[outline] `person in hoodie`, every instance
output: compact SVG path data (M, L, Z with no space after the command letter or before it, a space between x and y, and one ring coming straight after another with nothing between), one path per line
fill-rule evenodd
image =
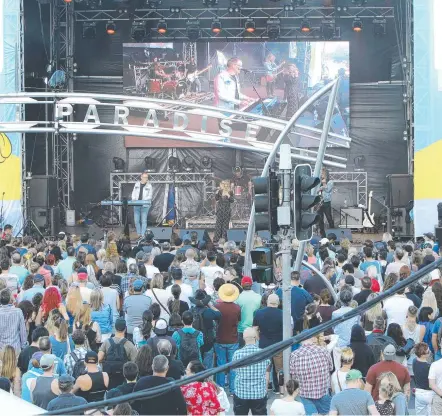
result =
M354 360L352 368L360 371L365 378L369 368L376 363L375 359L374 354L371 348L367 345L365 332L363 328L359 325L354 325L351 331L351 335L349 347L353 350L354 356Z

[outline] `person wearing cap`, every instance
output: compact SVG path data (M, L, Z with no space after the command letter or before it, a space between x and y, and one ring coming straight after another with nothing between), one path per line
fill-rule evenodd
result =
M127 327L126 326L126 321L122 318L118 318L115 323L115 336L108 339L104 341L100 347L98 354L99 362L103 364L103 369L108 371L111 377L110 382L110 387L112 388L117 386L124 381L121 374L112 374L112 369L110 365L108 368L108 364L106 361L109 351L113 344L117 344L124 343L124 349L126 356L127 361L135 361L137 354L137 350L133 343L125 337Z
M27 345L27 331L22 311L11 303L13 299L12 292L7 288L0 291L0 351L7 345L9 345L13 347L18 355L21 350Z
M209 251L206 258L209 263L210 264L201 268L201 273L204 280L206 291L209 295L213 292L213 282L215 278L215 273L220 272L224 275L224 269L218 266L216 262L217 257L217 253L213 251Z
M88 276L87 269L83 267L80 267L77 271L77 276L78 284L82 298L83 302L88 303L90 303L90 299L92 291L87 285L88 283Z
M98 365L98 356L96 352L92 351L88 351L84 359L86 374L79 376L76 381L72 392L85 399L89 402L103 400L106 391L109 385L109 375L105 372L101 371Z
M252 290L253 283L252 278L248 276L244 276L241 281L241 285L244 291L241 293L235 303L240 306L241 310L241 318L240 322L238 326L239 340L240 347L244 346L243 335L246 328L252 327L254 314L260 308L261 304L261 296Z
M72 275L73 271L73 265L76 260L76 252L74 247L71 246L67 248L67 257L63 260L60 261L56 267L55 272L57 274L61 274L66 281L68 282Z
M43 296L45 291L44 284L44 277L40 274L36 273L33 277L33 286L29 289L23 291L19 293L18 298L19 302L26 300L32 302L33 297L37 293L41 293Z
M241 307L235 303L239 296L239 290L234 284L226 283L219 288L218 293L219 299L215 305L221 314L216 334L216 338L214 346L217 364L219 366L223 365L232 361L234 353L238 350L239 346L238 335L238 328L241 318ZM225 373L217 373L215 376L216 383L221 387L225 387L226 378ZM229 374L229 387L232 394L234 391L234 382L235 372L231 371Z
M169 341L172 345L172 354L175 358L177 355L177 346L175 341L172 336L168 335L168 324L166 320L160 317L155 323L153 330L155 337L150 337L147 341L147 345L149 345L152 351L153 356L159 355L158 346L158 341L161 339L165 339Z
M155 256L153 263L154 266L158 268L160 272L168 272L168 270L175 256L174 255L170 253L171 247L169 242L163 242L161 245L161 254Z
M181 293L179 299L187 303L190 309L192 305L189 299L193 294L193 290L191 286L183 282L183 269L176 267L169 270L173 280L173 284L179 285L181 289ZM172 296L172 284L165 289L168 296L170 299Z
M362 390L363 386L363 377L360 371L352 368L346 375L346 382L347 388L343 390L334 396L331 401L329 415L377 415L379 414L376 408L375 403L371 395L366 391Z
M375 401L379 399L379 377L382 373L391 372L395 374L401 387L406 395L409 397L410 393L410 375L406 367L399 363L396 354L396 347L392 344L388 344L383 350L381 355L382 361L379 362L370 367L366 377L366 383L365 390L370 393Z
M152 303L152 297L147 296L143 293L144 283L141 279L137 279L132 283L133 293L126 297L124 300L123 308L122 309L125 314L125 318L127 326L127 339L132 341L134 328L141 326L142 322L142 315L144 311L149 309Z
M267 299L267 307L257 310L253 319L253 326L259 333L260 338L259 343L259 348L265 348L278 342L282 341L283 325L283 313L281 309L279 309L280 299L277 294L271 293ZM274 371L274 389L279 392L278 385L276 376L283 368L283 357L282 350L273 356L272 359Z
M75 380L72 376L68 375L64 375L59 377L57 381L58 382L59 396L51 400L47 406L47 410L50 411L60 410L82 405L87 404L87 401L82 397L77 396L74 394L72 392L74 386Z
M52 354L44 354L40 359L40 367L44 372L36 378L32 379L30 383L30 390L33 404L47 410L49 402L58 396L60 392L58 388L58 383L54 375L54 366L56 357Z

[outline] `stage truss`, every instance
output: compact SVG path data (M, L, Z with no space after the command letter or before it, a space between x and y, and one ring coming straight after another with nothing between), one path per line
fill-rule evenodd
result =
M357 187L357 195L358 205L362 205L367 208L368 196L368 183L367 172L329 172L330 180L336 183L355 183Z

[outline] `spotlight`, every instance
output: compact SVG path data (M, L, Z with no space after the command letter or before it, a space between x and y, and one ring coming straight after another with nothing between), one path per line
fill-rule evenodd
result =
M363 28L363 24L360 18L356 18L353 20L353 24L352 27L354 32L358 33L362 32Z
M386 19L382 19L376 18L373 21L373 27L374 35L377 36L385 36L387 32L387 23Z
M213 160L209 157L204 155L201 161L201 171L204 173L208 173L212 171Z
M303 21L302 19L300 30L304 33L310 33L311 31L311 25L309 20L305 19Z
M186 172L192 172L194 169L195 165L193 157L187 156L183 159L183 170Z
M131 38L138 42L142 41L145 38L146 34L146 26L144 22L138 21L136 21L132 23L131 32Z
M245 31L249 33L254 33L256 29L256 25L254 20L252 19L247 19L246 23L245 24Z
M85 39L95 39L96 35L96 23L94 22L83 22L82 37Z
M348 6L344 5L342 6L337 6L336 9L337 13L344 13L348 12Z
M267 22L267 31L268 37L270 40L274 40L280 37L280 20L278 19L269 19Z
M285 12L294 11L294 6L292 5L284 5L284 10Z
M170 9L169 9L171 13L179 14L181 11L181 7L177 6L171 6Z
M72 3L73 0L62 0L67 4L68 4Z
M156 160L153 158L149 156L146 156L144 159L145 167L145 171L149 173L153 173L156 172Z
M118 157L113 157L114 168L113 172L117 172L118 173L124 172L125 164L125 162L122 158Z
M156 9L157 8L161 5L162 1L163 0L146 0L146 6L152 9Z
M218 0L203 0L203 4L207 7L212 7L217 5L218 4Z
M160 34L165 35L167 32L167 24L165 20L160 20L157 25L157 32Z
M236 5L237 6L231 6L228 8L228 12L231 13L240 13L241 11L241 7Z
M173 156L172 156L168 158L168 170L176 173L177 172L179 171L180 167L180 162L178 158Z
M221 22L217 19L212 20L211 31L215 34L219 34L222 30Z
M334 38L335 34L335 21L331 19L323 19L321 23L321 35L322 39L326 40L330 40Z
M106 25L106 33L109 35L114 35L116 32L116 25L113 21L109 21Z
M200 25L198 20L193 20L195 21L187 21L186 25L187 25L186 31L188 39L192 42L196 41L200 36L201 32L200 29Z

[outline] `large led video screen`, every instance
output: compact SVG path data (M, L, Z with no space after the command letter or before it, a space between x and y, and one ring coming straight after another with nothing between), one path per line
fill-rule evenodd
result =
M229 42L197 43L195 48L185 42L151 43L124 43L124 95L130 95L176 101L176 105L168 103L163 110L158 106L155 112L155 131L179 138L201 134L203 124L208 137L212 137L215 147L218 140L249 140L273 143L280 132L267 126L254 126L253 132L245 123L235 123L235 116L226 114L227 121L211 118L202 122L201 112L187 113L185 127L176 129L174 113L182 102L211 106L219 113L226 109L236 110L246 113L259 114L279 120L288 120L309 97L335 78L340 77L339 94L332 118L331 131L339 135L348 136L350 113L349 90L349 42ZM293 146L310 148L319 146L318 133L323 125L328 99L327 95L313 104L303 113L297 124L308 129L297 129L289 138ZM212 143L198 144L182 141L130 136L126 136L125 147L185 147L210 146ZM144 126L149 109L131 112L129 123Z

